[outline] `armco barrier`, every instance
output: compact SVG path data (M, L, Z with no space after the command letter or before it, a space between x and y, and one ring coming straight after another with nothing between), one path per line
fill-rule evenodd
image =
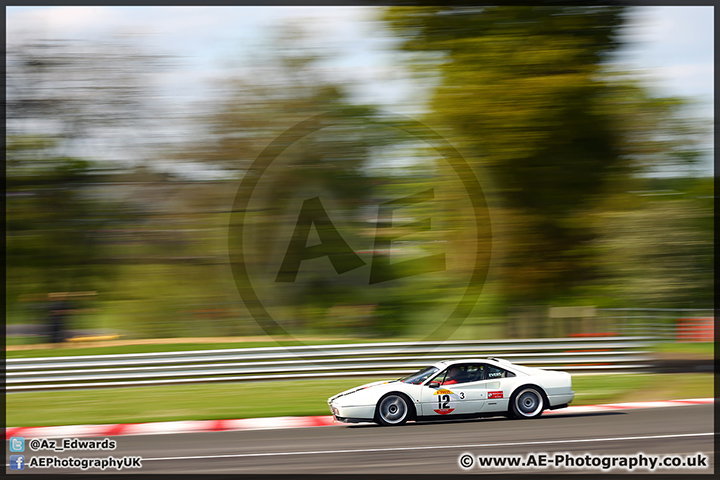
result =
M574 373L603 372L645 372L650 366L648 352L644 350L653 342L654 337L595 337L579 339L560 339L387 343L185 351L131 354L27 358L6 360L6 389L7 393L85 388L120 387L213 382L292 380L367 376L394 377L406 374L441 359L496 356L519 364L562 370Z

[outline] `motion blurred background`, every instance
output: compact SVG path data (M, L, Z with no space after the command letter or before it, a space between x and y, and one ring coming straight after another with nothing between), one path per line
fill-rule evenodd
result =
M479 339L639 333L661 333L676 339L682 319L713 317L713 7L565 7L408 7L298 8L102 7L6 8L6 280L8 345L105 338L232 337L284 333L300 337L394 338ZM404 276L393 262L394 279L370 287L365 273L335 274L326 258L306 261L291 290L260 277L260 297L282 330L273 330L255 320L238 292L230 260L236 195L250 195L239 186L253 162L284 131L321 112L333 119L334 128L304 139L270 170L252 193L251 209L241 214L255 229L246 251L255 272L269 265L277 272L303 201L317 195L347 244L367 266L375 254L416 260L447 252L447 270ZM408 128L393 113L421 122L456 148L472 168L483 189L489 218L474 230L469 202L457 178L423 137L398 134ZM433 218L431 226L400 237L383 253L375 239L380 203L432 189L436 202L395 213L393 225ZM482 289L476 305L462 323L444 331L436 328L470 283ZM470 281L467 270L479 254L488 274ZM712 319L702 335L712 339Z

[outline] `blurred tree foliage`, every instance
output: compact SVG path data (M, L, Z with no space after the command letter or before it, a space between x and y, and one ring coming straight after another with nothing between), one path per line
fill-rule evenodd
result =
M249 266L267 289L258 293L291 332L397 335L436 327L442 304L455 304L465 288L459 275L403 276L402 258L424 258L449 250L447 271L466 273L476 252L490 256L490 241L480 244L461 227L472 220L451 174L437 167L439 155L401 120L384 117L378 108L353 102L344 85L332 79L324 48L309 49L305 37L307 29L280 28L277 39L238 66L230 64L201 113L193 117L196 132L147 154L135 140L172 120L158 115L146 74L164 69L169 59L120 45L49 41L8 46L6 95L7 293L11 304L21 294L68 290L96 290L115 326L149 336L262 334L242 310L228 264L227 231L237 213L245 216L256 232L245 246ZM593 303L606 306L707 306L713 299L713 182L691 179L674 181L647 176L666 168L682 175L697 158L698 125L683 115L683 100L653 97L641 84L609 65L625 20L623 7L554 7L400 7L387 9L386 20L420 74L435 89L422 122L437 129L472 164L489 199L493 234L493 291L496 295L474 314L503 317L498 305ZM347 242L368 265L338 276L329 264L303 262L303 273L293 285L274 282L303 201L317 196ZM408 223L432 218L432 228L408 234L401 222L383 231L389 241L375 243L379 204L432 189L435 199L396 212ZM246 212L231 212L239 181L259 173L248 169L267 147L287 148L252 192L246 183L237 194L253 196ZM330 125L287 145L276 144L284 132L320 113ZM393 251L392 262L378 262L387 278L403 277L395 283L367 284L376 245ZM128 174L126 166L190 165L184 176L172 176L141 167ZM660 197L629 193L656 189L681 193ZM216 181L193 178L193 173L218 173Z
M356 332L397 334L406 329L415 313L434 301L419 295L411 280L371 289L367 281L376 226L367 217L375 218L379 202L389 193L382 190L389 178L368 168L380 149L406 141L395 123L383 120L374 107L351 103L342 85L328 78L317 64L325 58L307 49L306 30L290 26L281 33L262 56L252 58L253 76L228 76L216 88L218 102L208 109L209 114L197 121L204 133L200 140L175 153L174 158L188 160L197 159L230 172L236 172L252 180L241 184L238 195L252 200L246 212L233 212L230 221L231 261L242 261L251 272L251 282L259 297L256 303L262 303L282 325L276 325L270 316L263 325L264 330L279 333L284 329L312 329L327 331L336 320L328 317L341 306L367 312L366 318L355 325ZM315 205L315 210L323 208L333 226L339 230L344 245L324 245L344 251L349 247L366 252L364 262L357 253L348 253L352 271L340 273L325 269L322 262L303 262L301 276L277 276L281 261L288 255L289 236L298 219L300 206L316 196L323 205ZM241 221L254 235L245 242L240 253L236 228ZM317 115L323 116L305 127L297 127ZM387 269L399 271L403 265L395 265ZM292 278L291 282L277 281L281 277ZM262 82L257 76L262 71Z
M87 194L85 186L92 175L89 162L77 158L56 156L51 153L56 143L53 138L15 136L6 138L6 249L9 304L15 303L19 295L28 293L88 290L97 289L97 280L111 273L102 260L104 255L103 247L94 240L96 230L109 223L117 212L110 204Z
M596 240L594 251L598 254L601 273L597 286L607 299L604 306L623 306L641 308L653 305L669 308L706 308L714 303L714 187L712 177L700 178L637 178L623 197L608 197L603 211L595 215L602 228Z
M149 116L148 87L142 77L152 65L160 65L159 57L143 55L123 45L48 40L8 45L6 53L6 167L5 172L8 299L9 309L22 294L45 294L58 291L97 290L117 270L107 265L108 251L99 239L101 229L129 220L124 207L96 190L97 184L109 180L105 175L122 166L120 159L108 158L98 162L98 151L126 153L133 149L134 127L140 126Z
M298 57L294 52L287 52L280 60L272 49L267 56L251 59L253 74L249 76L228 75L214 85L215 100L204 108L205 113L194 118L198 134L162 155L175 161L196 163L201 168L220 169L226 173L228 188L214 188L204 192L204 200L213 210L231 213L214 220L207 217L196 220L207 226L211 224L226 231L238 223L240 215L261 234L259 240L244 244L243 254L249 265L259 269L268 262L277 259L279 254L272 248L277 241L279 226L287 224L287 207L295 197L297 187L316 185L330 190L347 209L353 210L364 199L366 182L358 170L364 156L364 145L345 141L327 141L319 146L310 141L288 158L292 166L276 177L272 185L238 190L239 181L268 145L290 127L324 112L333 111L336 119L362 117L367 113L361 109L355 109L352 115L342 113L341 92L328 82L320 81L310 59ZM320 275L303 283L298 290L270 301L268 307L286 308L282 327L290 329L308 324L308 318L316 318L315 306L321 311L338 301L343 292L341 287L321 288L322 282ZM233 197L255 195L258 204L253 206L253 213L233 212ZM266 331L276 331L271 323L261 325ZM230 232L231 252L238 247ZM292 43L280 43L277 48L292 48ZM341 184L332 180L338 176L348 180ZM228 275L223 279L232 285L233 277ZM250 324L252 319L244 318Z
M146 77L149 72L158 72L168 65L168 57L145 53L136 46L116 39L112 42L67 41L50 39L8 44L6 51L6 130L9 135L42 135L54 138L54 154L70 155L85 147L90 151L96 151L98 144L92 142L102 137L102 148L118 148L128 151L137 145L138 129L146 128L155 122L150 100L154 96Z
M697 158L697 128L682 116L681 103L676 99L654 98L621 72L611 72L606 61L620 45L618 34L625 20L625 6L510 6L506 7L396 7L388 9L386 19L421 74L437 83L425 120L432 125L450 125L452 140L473 163L495 201L496 240L504 253L499 275L507 304L553 303L597 281L601 274L600 257L592 245L602 227L592 215L606 196L624 191L631 176L668 164L688 166Z

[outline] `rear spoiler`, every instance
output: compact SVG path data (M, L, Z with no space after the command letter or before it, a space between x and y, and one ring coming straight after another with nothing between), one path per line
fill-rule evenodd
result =
M496 357L489 356L487 359L501 363L507 364L514 365L512 362L505 359L500 358Z

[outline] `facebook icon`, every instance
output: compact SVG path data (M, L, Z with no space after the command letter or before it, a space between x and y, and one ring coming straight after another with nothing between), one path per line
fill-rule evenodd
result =
M10 458L9 466L11 470L24 470L25 464L25 462L24 455L11 455Z

